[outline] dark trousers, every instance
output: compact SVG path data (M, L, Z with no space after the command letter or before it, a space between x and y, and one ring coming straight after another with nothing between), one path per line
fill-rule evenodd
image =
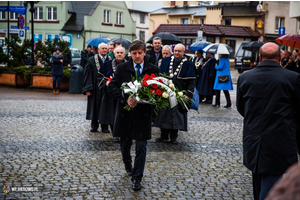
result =
M253 191L254 199L257 200L264 200L267 195L269 191L275 183L281 176L282 175L276 175L264 176L253 173L252 172L253 182Z
M226 100L228 106L231 106L231 100L230 95L228 90L223 90ZM216 105L219 105L220 103L220 94L221 90L215 90L216 94Z
M53 89L57 89L60 90L61 80L61 76L53 76ZM56 79L57 81L57 88L56 85Z
M135 143L136 141L135 147L136 145L135 152L135 158L133 170L132 181L136 179L140 180L142 179L145 165L146 158L146 154L147 148L146 149L147 144L147 140L145 141L140 141L136 140ZM121 138L120 141L120 149L122 154L122 158L126 168L126 166L131 166L132 160L130 153L132 144L132 139L130 138Z
M176 140L178 136L178 129L162 129L161 127L161 138L165 140L168 140L169 138L169 133L170 135L170 139Z

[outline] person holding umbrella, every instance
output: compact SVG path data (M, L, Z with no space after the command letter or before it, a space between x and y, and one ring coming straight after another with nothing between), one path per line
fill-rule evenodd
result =
M214 85L214 89L216 94L216 100L215 104L212 105L215 107L220 107L220 94L221 90L223 90L226 100L227 104L223 107L226 108L230 108L231 106L231 102L230 95L228 90L233 90L232 79L231 80L230 67L230 62L227 54L221 54L221 56L218 64L215 65L216 73L216 77ZM221 78L222 75L224 78Z

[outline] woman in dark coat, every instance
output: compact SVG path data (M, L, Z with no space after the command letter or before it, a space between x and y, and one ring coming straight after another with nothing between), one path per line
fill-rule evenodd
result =
M63 65L62 65L64 57L63 56L61 52L61 48L57 46L55 49L55 52L53 53L51 62L52 64L52 73L51 71L53 78L53 93L55 94L59 94L60 86L61 82L61 78L63 74ZM56 85L56 79L57 81L57 88Z

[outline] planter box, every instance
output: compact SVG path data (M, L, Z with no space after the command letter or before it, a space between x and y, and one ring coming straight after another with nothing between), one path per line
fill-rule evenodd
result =
M12 86L19 87L27 87L29 84L29 80L26 80L20 75L15 72L6 72L4 73L0 73L0 85Z
M31 76L30 83L30 87L33 88L53 89L53 80L52 75L45 75L34 73L32 73ZM61 79L61 84L60 89L63 90L69 90L69 80L63 79Z

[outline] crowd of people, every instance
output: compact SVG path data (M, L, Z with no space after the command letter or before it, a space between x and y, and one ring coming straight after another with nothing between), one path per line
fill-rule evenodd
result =
M93 54L87 50L86 56L82 56L84 67L84 81L83 94L88 95L86 119L91 121L91 132L97 132L100 123L102 132L107 133L112 132L114 141L119 142L125 170L131 178L134 190L140 190L145 166L147 146L147 141L151 139L151 127L158 127L161 131L160 137L156 138L156 142L169 142L176 145L179 131L187 131L188 122L187 111L178 106L160 109L156 115L153 111L153 106L146 104L140 104L132 97L122 91L121 84L132 81L132 77L136 75L141 76L155 74L155 75L166 74L176 87L184 91L184 98L193 99L195 87L199 94L200 103L211 104L215 107L220 107L220 94L223 89L227 104L223 107L228 108L232 107L229 90L233 90L232 81L230 73L230 63L227 55L220 55L220 60L216 60L213 54L207 53L204 59L202 50L197 51L194 60L185 54L185 47L182 43L175 45L174 49L168 45L163 46L160 38L156 37L153 41L153 47L147 50L144 42L139 40L132 41L127 55L121 43L112 43L108 46L103 43L99 44L97 52ZM294 118L300 114L299 106L300 94L300 74L284 69L285 68L296 71L299 61L299 52L295 53L292 60L296 67L289 67L289 55L280 59L280 49L272 43L267 43L260 49L260 62L256 68L239 76L237 88L237 109L244 118L243 143L244 161L245 166L253 172L253 190L255 199L264 199L272 186L282 175L288 167L297 162L297 145L296 134L300 132L295 119L299 121L300 117ZM134 163L132 166L131 147L135 139L135 156ZM130 111L124 109L125 104L135 109ZM213 104L213 95L217 96Z

